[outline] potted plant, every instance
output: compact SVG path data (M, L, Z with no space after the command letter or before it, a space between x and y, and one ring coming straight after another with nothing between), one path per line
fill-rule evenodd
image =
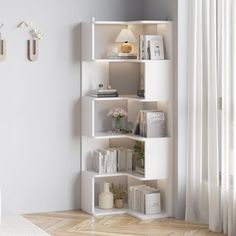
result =
M134 152L138 163L139 161L140 165L139 168L136 164L136 172L141 173L139 174L144 174L144 163L145 153L144 142L139 141L135 141L135 145L133 146Z
M124 189L123 185L119 184L120 185L116 186L112 183L111 187L111 191L113 194L115 208L119 208L119 209L124 207L124 200L127 195L127 191Z
M111 109L108 113L107 116L112 117L112 128L116 131L121 131L122 127L122 119L127 116L127 112L122 108L113 108L115 109Z

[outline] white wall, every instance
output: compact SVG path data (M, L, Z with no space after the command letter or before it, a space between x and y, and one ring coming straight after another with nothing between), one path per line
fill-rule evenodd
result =
M144 13L145 19L147 19L166 20L166 19L175 21L176 19L177 21L177 10L178 0L144 0L145 4L144 9Z
M12 0L1 0L0 13L0 23L4 21L5 25L3 34L7 41L7 50L8 56L6 61L0 63L0 184L2 191L2 206L3 214L10 214L61 210L79 208L80 199L79 195L80 187L79 175L80 165L80 142L79 137L80 131L79 127L80 119L79 109L80 89L80 47L79 22L87 20L94 16L99 20L135 20L143 17L143 0L101 0L97 1L89 0L43 0L39 1L25 0L18 1ZM40 59L36 62L29 62L26 58L26 42L28 35L24 30L15 28L21 20L32 20L41 28L46 37L40 42Z
M187 14L188 0L145 0L145 19L160 19L164 20L166 19L173 20L174 30L174 50L175 54L174 59L175 72L174 79L174 89L175 87L174 95L175 99L174 110L175 117L174 124L174 138L175 136L174 151L174 190L173 198L174 206L174 216L180 218L184 218L185 214L186 179L186 171L187 155L186 151L187 139L187 25L188 19Z

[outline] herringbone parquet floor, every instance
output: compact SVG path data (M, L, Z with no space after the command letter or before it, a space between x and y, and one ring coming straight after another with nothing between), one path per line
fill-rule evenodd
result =
M23 216L53 236L126 236L173 236L171 235L182 236L221 236L225 234L214 233L209 231L206 225L202 225L190 224L183 221L182 220L168 219L142 221L127 215L108 216L100 217L94 217L80 211L66 211L62 212L47 213L35 214L28 214Z

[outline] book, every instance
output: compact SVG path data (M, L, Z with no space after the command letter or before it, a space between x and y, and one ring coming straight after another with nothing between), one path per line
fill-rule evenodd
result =
M93 169L95 172L102 173L102 153L98 151L94 151L93 154Z
M126 149L126 171L128 172L132 172L132 168L133 156L133 150L129 149Z
M100 93L102 94L107 93L115 93L118 91L115 89L94 89L89 91L91 93L101 94Z
M146 137L146 124L147 122L145 113L148 112L158 112L155 110L140 110L140 111L137 118L138 119L137 123L138 121L139 132L138 134L137 129L135 134L137 134L141 136Z
M161 204L160 193L160 189L154 188L150 186L144 184L142 185L138 185L130 186L128 190L128 205L131 210L145 214L157 214L161 213Z
M112 148L107 148L107 149L109 152L109 156L106 158L108 159L107 162L107 173L116 173L117 171L117 150Z
M117 58L120 59L137 59L137 54L133 53L118 53Z
M147 192L145 195L145 214L160 214L161 212L161 205L160 196L160 192L153 193L151 192Z
M133 132L135 135L139 135L145 137L151 138L158 137L165 137L166 135L166 120L165 113L161 111L153 110L140 110L139 115L138 113L136 124L134 129Z
M93 152L93 169L96 173L97 172L101 174L102 173L106 173L106 156L102 150L97 150Z
M118 93L106 94L91 94L93 93L89 94L91 97L103 98L108 97L118 97Z
M144 43L144 35L139 35L139 59L144 60L145 58Z
M117 158L117 164L118 172L126 172L127 168L126 163L126 149L122 147L118 148L117 156L118 160Z
M145 119L144 117L145 122L144 124L145 128L144 132L144 136L149 138L156 137L165 137L166 135L165 114L164 112L156 111L146 111L147 112L144 112Z

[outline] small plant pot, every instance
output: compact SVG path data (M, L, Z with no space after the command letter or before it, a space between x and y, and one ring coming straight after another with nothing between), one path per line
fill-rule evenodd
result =
M124 207L124 200L122 199L116 199L115 202L115 208L116 208L120 209Z

